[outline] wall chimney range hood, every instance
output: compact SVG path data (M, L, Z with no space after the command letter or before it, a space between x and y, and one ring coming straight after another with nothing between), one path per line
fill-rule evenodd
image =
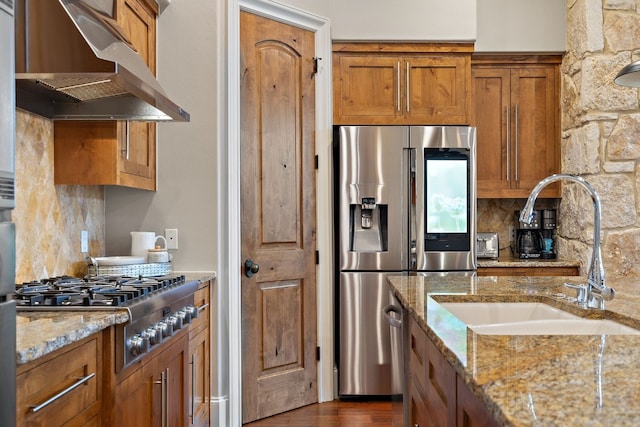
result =
M53 120L121 120L144 121L173 121L188 122L191 116L169 99L155 77L114 19L114 0L16 0L16 104L19 108Z

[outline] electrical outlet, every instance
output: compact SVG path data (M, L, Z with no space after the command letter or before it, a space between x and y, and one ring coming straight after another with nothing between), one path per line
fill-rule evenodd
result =
M511 225L510 227L509 225L509 231L510 241L513 242L514 242L516 238L515 233L515 227Z
M165 229L165 238L167 242L167 249L178 249L178 229Z
M81 252L83 253L87 253L89 252L88 245L88 231L86 230L82 230L81 233Z

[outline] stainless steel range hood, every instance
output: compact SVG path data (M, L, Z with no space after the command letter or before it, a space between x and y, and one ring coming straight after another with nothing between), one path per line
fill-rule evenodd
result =
M169 99L141 56L135 50L122 29L113 18L114 9L113 0L16 0L16 103L18 108L55 120L91 120L190 121L189 114Z

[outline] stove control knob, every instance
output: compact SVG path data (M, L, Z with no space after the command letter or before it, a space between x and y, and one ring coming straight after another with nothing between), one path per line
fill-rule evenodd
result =
M135 333L132 337L128 339L127 344L130 352L133 356L137 356L146 352L149 351L149 339L146 337Z
M176 314L169 316L168 321L168 323L172 325L175 332L176 329L177 330L182 329L183 325L183 322L181 317Z
M186 310L186 307L177 312L176 315L182 319L183 326L188 324L191 323L191 317L190 313Z
M161 341L161 332L159 332L156 328L152 327L150 327L143 332L142 335L147 337L149 341L150 346L156 345L160 343Z
M163 320L164 321L160 321L157 325L156 328L161 331L163 337L168 337L172 336L174 331L173 326L169 321Z
M189 304L185 309L189 314L192 320L198 318L199 314L199 310L194 307L193 305Z

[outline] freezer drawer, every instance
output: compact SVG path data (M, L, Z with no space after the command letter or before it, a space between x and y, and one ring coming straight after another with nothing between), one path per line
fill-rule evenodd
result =
M390 304L400 305L392 294L384 277L390 273L366 272L345 272L340 274L339 295L339 319L338 323L339 347L339 396L389 396L403 392L392 388L392 371L402 371L402 366L393 366L391 349L401 347L401 342L392 343L389 325L385 319L383 311ZM401 339L400 334L393 334L396 341Z

